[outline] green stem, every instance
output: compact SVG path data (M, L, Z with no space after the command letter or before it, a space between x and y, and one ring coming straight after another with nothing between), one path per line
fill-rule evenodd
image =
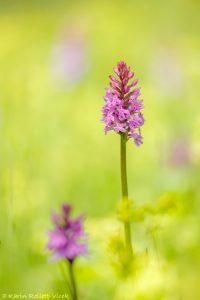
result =
M122 201L126 201L128 198L128 189L127 178L126 159L126 145L127 139L125 134L121 134L121 175L122 193ZM132 257L133 253L131 238L131 228L130 223L131 222L128 221L124 222L125 235L126 245L129 252Z
M72 288L72 299L74 300L78 300L77 293L77 291L75 279L73 265L73 261L69 261L69 272Z

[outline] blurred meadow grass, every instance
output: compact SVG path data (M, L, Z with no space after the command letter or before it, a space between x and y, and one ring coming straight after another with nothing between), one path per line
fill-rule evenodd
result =
M0 292L36 293L43 292L66 292L62 269L66 272L64 264L48 264L48 254L45 249L46 231L50 226L50 213L64 201L72 203L77 214L83 212L86 216L86 228L88 232L90 253L88 259L81 258L77 266L81 299L126 299L147 300L200 299L199 279L200 275L199 232L200 192L199 187L200 165L200 105L198 100L200 95L200 23L199 18L200 2L195 0L173 1L99 1L6 1L0 0L0 63L1 67L0 82L0 209L1 213L0 224ZM144 115L146 120L143 130L144 145L137 149L130 141L128 145L128 172L129 192L136 208L146 204L155 206L161 196L171 191L180 209L176 212L150 216L143 222L133 224L133 236L137 253L144 253L148 249L148 267L129 280L121 281L112 266L108 246L110 237L121 230L115 216L117 202L121 196L119 165L119 137L110 132L105 138L101 121L101 109L103 102L104 89L108 84L108 77L117 61L122 59L133 68L141 86L145 105ZM70 66L61 71L60 66L73 57L65 53L65 45L72 43L72 53L76 52L74 60L81 59L72 76Z

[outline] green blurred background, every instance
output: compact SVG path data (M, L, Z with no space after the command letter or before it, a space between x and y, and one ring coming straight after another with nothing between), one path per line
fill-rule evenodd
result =
M107 1L103 0L87 1L38 1L0 0L0 7L0 212L0 293L46 293L66 291L64 278L65 266L61 264L49 264L45 244L47 240L46 230L51 227L50 215L53 210L57 210L64 200L73 204L75 213L83 213L87 216L86 223L90 252L87 259L81 258L76 266L79 281L80 299L165 300L200 300L200 256L199 252L200 228L200 191L199 187L200 165L200 88L200 4L199 0L139 1ZM109 260L106 244L111 232L118 232L118 224L115 218L116 204L120 200L119 137L113 133L104 136L101 112L103 102L104 88L108 86L108 77L118 60L125 60L139 78L145 105L144 115L146 121L142 131L145 143L138 149L130 140L127 148L129 193L137 208L142 204L155 205L162 194L171 192L180 208L178 212L150 217L144 222L133 224L135 248L139 253L148 249L150 261L146 270L129 281L119 279Z

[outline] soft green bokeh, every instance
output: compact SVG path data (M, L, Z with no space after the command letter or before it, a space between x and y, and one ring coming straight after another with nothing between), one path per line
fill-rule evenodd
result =
M51 227L50 214L64 201L72 203L76 214L84 212L87 217L86 222L90 252L88 258L80 258L76 265L79 287L80 299L97 300L200 300L200 226L200 190L199 186L200 168L200 38L200 2L196 0L142 1L87 1L29 1L0 0L0 7L0 196L0 298L2 293L63 293L68 291L65 281L66 269L63 263L48 264L49 255L45 249L47 228ZM104 136L101 117L104 89L108 84L108 77L117 61L124 59L133 69L139 79L145 104L144 114L146 121L143 129L144 145L137 149L130 140L127 148L129 193L134 202L133 236L136 261L130 276L125 279L115 256L109 247L111 239L123 236L122 227L117 220L117 204L121 196L119 160L119 137L113 133ZM67 34L73 31L83 37L86 54L85 71L79 81L71 83L55 77L54 58L57 47L63 42L71 43ZM173 148L177 140L185 141L178 147L189 153L181 159L181 154Z

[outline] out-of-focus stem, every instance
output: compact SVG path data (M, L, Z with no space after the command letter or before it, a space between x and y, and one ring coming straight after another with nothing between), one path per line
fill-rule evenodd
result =
M72 299L74 300L78 300L77 291L75 278L74 273L73 265L73 261L69 261L69 274L71 282L72 290Z
M124 201L128 200L128 188L127 179L126 160L126 145L127 139L125 134L121 134L121 175L122 193L122 201ZM124 224L125 234L125 238L127 249L128 251L131 256L133 255L133 251L131 237L131 228L130 223L129 221L125 221Z

